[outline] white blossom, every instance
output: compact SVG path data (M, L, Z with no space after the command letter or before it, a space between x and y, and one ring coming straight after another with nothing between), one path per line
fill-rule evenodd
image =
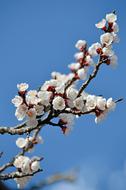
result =
M53 103L53 108L56 110L63 110L65 107L65 102L63 98L59 96L56 96L53 100L52 105Z
M28 108L25 104L23 104L18 107L17 108L15 112L15 115L19 121L23 120L25 118Z
M64 122L67 127L69 127L73 125L75 117L73 114L69 114L63 113L59 115L59 118Z
M39 91L38 93L38 97L39 97L41 101L40 101L42 105L47 106L50 104L50 99L52 95L52 92L48 91Z
M37 144L42 143L44 142L41 136L39 135L34 139L34 137L30 136L26 138L20 137L16 140L16 143L17 147L22 148L27 148L30 142L31 144L33 142L34 144L34 140L35 141ZM29 151L33 150L34 146L30 146L28 151L31 152Z
M31 170L34 172L38 171L40 168L40 162L36 160L32 162L31 165Z
M96 104L98 108L98 109L103 110L105 110L106 103L106 99L101 97L97 97Z
M73 70L77 71L80 67L80 63L79 62L77 63L72 63L67 66L72 70Z
M29 104L33 105L37 105L40 101L40 100L37 96L37 91L35 90L32 90L28 91L28 92L26 96L26 100L27 104L28 104L31 105Z
M81 80L85 80L87 76L87 73L85 68L82 68L77 71L78 76Z
M67 109L74 108L74 104L72 99L67 99L66 102L67 100L67 104L69 108Z
M30 108L27 112L28 117L31 119L35 119L37 114L36 109L34 108Z
M101 20L101 21L94 25L96 26L96 27L100 29L104 28L106 24L106 20L104 19Z
M97 51L99 49L101 49L101 44L97 42L97 43L92 44L89 48L88 51L91 56L96 56L98 54Z
M110 64L114 69L117 65L118 58L115 54L111 56L110 59Z
M39 135L38 135L35 140L38 144L41 143L41 145L44 141L43 138ZM30 136L27 138L29 139L27 140L32 142L34 139L34 137Z
M62 82L60 85L55 88L56 92L59 93L63 94L65 89L65 84Z
M21 156L23 155L19 156L15 159L13 164L16 168L20 168L23 173L28 173L30 169L29 170L30 166L30 161L29 157L25 156ZM26 169L27 167L28 171Z
M112 26L112 28L114 33L118 33L119 31L119 27L117 23L115 21Z
M120 39L118 35L115 33L113 32L111 33L113 37L113 42L118 43L119 43Z
M21 84L17 84L17 87L19 91L23 92L27 90L29 86L27 83L19 83Z
M79 97L74 100L74 105L78 110L82 111L84 107L84 103L83 98L82 96Z
M80 50L86 46L86 41L84 40L78 40L76 44L75 45L76 48Z
M76 89L72 88L68 88L67 93L67 97L72 100L73 100L77 97L78 93L78 91Z
M33 118L30 118L26 123L27 126L30 127L35 127L39 124L38 123L37 119Z
M113 13L108 13L110 14L106 14L106 20L110 23L112 23L116 21L117 19L117 15Z
M84 55L84 53L82 52L77 53L75 55L75 59L78 60L83 59Z
M96 124L101 122L102 121L106 118L107 112L105 110L104 112L99 115L99 116L95 118L95 122Z
M107 56L111 56L115 53L114 52L111 48L111 46L106 46L108 47L104 47L102 50L103 54Z
M110 98L107 100L107 106L108 110L114 110L116 106L116 103L112 100L114 99Z
M85 60L88 64L89 66L94 64L94 62L90 55L87 55L85 59Z
M43 115L44 113L44 106L42 105L35 105L34 107L36 111L36 114L39 115Z
M112 44L113 40L113 35L112 34L107 32L107 33L101 35L100 38L101 43L107 45L108 46Z
M97 97L94 95L88 95L86 100L86 104L87 110L90 110L95 109L95 108L97 104Z
M41 87L41 91L44 92L45 91L46 92L49 86L51 86L56 87L58 82L60 82L56 79L50 79L52 80L45 81L45 82ZM57 72L54 73L57 73L57 76L60 76L61 74Z
M84 91L83 91L81 95L82 96L84 101L86 101L87 97L89 94Z
M68 82L68 81L73 79L74 77L74 73L69 73L66 78L66 81L64 82Z
M16 106L14 107L19 107L23 102L23 101L22 97L16 95L15 98L12 99L12 103Z
M37 90L29 90L27 93L27 95L33 97L37 96Z
M21 137L16 140L16 144L19 148L23 148L27 146L28 142L28 141L27 137L26 139Z
M60 83L64 81L65 84L68 80L71 80L74 76L74 74L72 73L67 74L67 75L59 73L60 72L52 72L51 74L53 79L49 80L51 81L46 81L44 85L42 86L41 90L45 90L43 89L47 90L48 86L52 86L56 87L59 86Z
M27 174L31 173L31 167L30 169L31 162L30 158L25 156L25 160L24 158L22 165L22 168L20 168L22 172L22 173Z

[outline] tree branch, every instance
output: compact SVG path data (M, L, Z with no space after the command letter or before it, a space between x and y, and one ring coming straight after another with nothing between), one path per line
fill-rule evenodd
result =
M78 97L79 97L84 90L92 80L93 79L95 78L98 72L100 67L102 64L103 63L108 59L102 60L100 56L98 63L97 63L93 72L81 87L79 90L77 98Z
M31 173L26 174L18 173L20 172L16 173L18 172L14 172L6 174L1 174L0 176L0 180L5 180L12 179L25 177L30 176L32 176L39 172L42 172L44 170L40 169L36 171Z
M77 177L76 174L76 172L74 171L66 173L63 173L65 174L60 173L53 175L43 180L39 183L36 185L32 186L29 190L36 190L43 189L45 187L59 182L62 181L70 182L71 183L75 181Z

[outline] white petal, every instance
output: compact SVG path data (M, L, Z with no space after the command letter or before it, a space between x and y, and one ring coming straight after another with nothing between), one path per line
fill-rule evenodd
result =
M16 144L19 148L23 148L27 145L28 141L24 138L19 138L16 140Z
M27 83L19 83L21 84L17 84L17 87L19 91L23 91L23 92L27 90L29 86Z
M86 45L86 41L84 40L78 40L76 44L75 45L76 48L80 50L80 49L85 47Z
M78 70L77 73L79 77L81 80L85 80L87 76L87 74L84 68L82 68Z
M63 98L59 96L58 96L54 98L52 104L53 104L53 108L56 110L63 110L65 107L65 102Z
M99 23L95 24L96 27L101 29L104 28L106 24L106 20L104 19L102 19Z
M115 22L117 19L117 15L113 13L108 13L110 14L106 14L106 20L111 23Z
M22 97L16 95L15 98L12 99L12 103L16 106L14 107L19 107L23 102L23 101Z
M31 165L31 170L34 172L38 170L39 168L40 170L40 162L38 161L33 161Z
M35 119L29 119L26 124L27 124L28 127L36 127L38 125L38 121Z

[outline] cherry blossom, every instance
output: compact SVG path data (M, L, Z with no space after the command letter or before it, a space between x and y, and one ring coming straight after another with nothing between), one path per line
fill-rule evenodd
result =
M63 98L59 96L56 96L53 100L52 105L53 103L53 108L56 110L63 110L65 107L65 102Z
M75 45L76 48L80 50L83 50L84 49L86 45L86 41L84 40L78 40L76 44Z
M112 23L116 21L117 19L117 15L114 13L108 13L110 14L106 14L106 20L110 23Z
M23 92L27 90L29 86L27 83L19 83L21 84L17 84L17 87L19 91Z

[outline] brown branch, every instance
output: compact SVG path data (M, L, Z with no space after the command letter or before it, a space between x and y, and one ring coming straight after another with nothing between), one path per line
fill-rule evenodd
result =
M30 176L32 176L39 172L42 172L44 170L40 169L36 171L31 173L25 174L14 172L6 174L1 174L0 176L0 180L5 180L12 179L25 177Z
M114 102L117 103L123 101L123 98L121 98L117 100Z
M46 119L41 121L41 120L38 121L38 125L34 127L26 127L26 122L25 122L22 124L20 124L15 127L0 127L0 134L4 135L3 134L17 135L15 134L21 135L26 133L30 133L32 131L36 129L41 125L48 124L48 122L50 119L51 118L54 116L50 115L46 118Z
M48 116L45 120L41 121L42 120L38 120L38 124L37 127L31 128L28 129L30 130L25 132L30 132L36 129L37 129L34 134L33 138L33 142L37 137L37 135L38 135L40 131L46 123L47 125L49 121L54 117L58 115L57 113L55 116L52 116L53 114L52 110L51 110ZM18 154L9 162L0 167L0 173L4 171L6 169L10 167L13 167L13 163L16 158L21 155L24 155L29 149L30 148L35 144L31 143L30 143L27 148L23 148L23 150ZM24 133L24 129L20 128L21 129L16 129L12 128L13 135L16 134L20 134L18 135L22 134L23 131ZM12 134L10 133L10 129L9 127L7 131L3 131L9 134ZM9 129L9 133L8 131Z
M13 128L18 129L25 127L26 127L26 121L22 123L17 125Z
M36 185L32 186L29 190L37 190L42 189L47 186L57 183L63 181L69 182L71 183L75 181L77 177L76 174L76 172L74 171L71 172L62 174L63 173L56 174L49 177L43 180L39 183Z
M93 72L89 77L83 84L79 90L77 98L78 97L79 97L84 90L92 80L93 79L95 78L99 70L99 69L102 64L103 63L108 59L103 60L100 58L102 57L100 57L97 64L96 64L95 68Z
M36 129L37 129L37 125L36 127L24 127L26 128L21 127L17 128L11 127L0 127L0 133L1 135L5 134L16 135L16 134L21 135L25 133L28 133Z
M63 113L68 113L69 115L69 113L80 116L83 115L89 114L94 112L94 109L87 111L84 112L78 111L69 110L71 111L65 110L64 111Z
M18 154L14 157L13 157L11 161L7 163L0 167L0 173L6 170L7 168L12 167L13 167L13 164L15 160L18 156L23 155L30 149L28 148L32 148L30 147L35 145L31 142L28 146L27 148L23 148L23 150ZM42 126L38 128L35 132L33 138L33 142L37 137L37 136L40 131L42 127ZM44 158L40 158L39 161L40 161Z
M74 77L72 80L68 81L68 82L65 88L65 91L78 79Z
M15 159L13 157L12 161L9 162L0 167L0 173L7 169L8 168L13 166L13 163Z

